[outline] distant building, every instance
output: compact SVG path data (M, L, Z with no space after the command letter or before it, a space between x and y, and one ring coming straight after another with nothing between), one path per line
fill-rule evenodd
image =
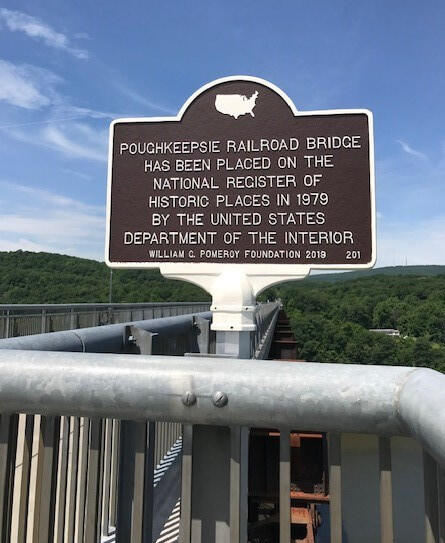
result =
M372 332L381 333L390 336L396 337L400 337L400 331L396 329L370 329L368 330Z

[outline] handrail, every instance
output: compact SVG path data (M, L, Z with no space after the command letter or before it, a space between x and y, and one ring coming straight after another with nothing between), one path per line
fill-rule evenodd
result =
M168 421L196 424L250 426L334 432L354 432L384 435L412 435L444 466L445 459L445 375L425 368L389 367L340 364L295 363L186 357L114 355L90 353L64 353L0 350L0 412L130 419ZM213 396L217 391L227 395L228 401L224 407L214 406ZM182 397L192 391L198 400L192 405L184 405Z
M210 320L212 312L202 312L200 313L130 322L55 332L17 337L0 340L0 349L13 349L47 351L57 351L117 353L121 352L124 340L125 330L128 325L132 325L155 334L172 336L183 333L192 328L194 315Z

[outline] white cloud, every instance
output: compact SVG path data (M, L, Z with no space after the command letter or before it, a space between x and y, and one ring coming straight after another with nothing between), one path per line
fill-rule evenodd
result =
M56 126L55 124L48 124L43 127L37 126L38 127L30 126L25 128L6 128L5 131L12 137L17 140L25 143L42 147L58 151L66 156L77 159L81 158L101 162L106 162L108 158L108 134L107 130L101 129L96 130L83 123L75 122L68 124L62 122Z
M8 203L0 203L0 250L23 250L53 252L103 260L104 245L105 213L103 206L96 206L46 190L38 189L30 186L8 182L0 182L2 193L6 195L5 199Z
M400 140L396 140L396 142L400 144L404 152L412 156L423 160L427 160L427 156L423 153L414 149L405 142L404 142Z
M147 109L149 114L153 110L155 110L170 116L177 115L178 111L176 111L148 99L136 92L123 85L117 84L114 82L116 89L136 103L143 106Z
M19 11L9 10L5 8L0 8L0 16L5 22L10 31L19 31L24 33L29 37L34 39L41 40L48 46L64 50L80 59L85 59L89 56L87 51L75 48L70 45L69 40L64 34L56 31L44 22L34 17L28 15Z
M52 102L55 94L54 90L54 86L63 80L48 70L45 70L28 65L16 65L0 59L0 100L15 106L21 107L27 109L39 109L49 106Z
M69 207L72 209L79 211L85 211L99 213L104 213L105 211L104 206L95 206L90 204L86 204L80 201L50 191L16 183L13 183L5 181L0 181L0 187L12 191L28 195L34 200L40 201L60 207Z
M97 131L92 129L85 124L76 123L70 127L69 134L75 137L70 138L62 128L52 125L45 127L42 132L42 135L47 144L54 147L66 155L77 158L83 158L97 161L106 162L108 158L107 151L107 133L103 131Z

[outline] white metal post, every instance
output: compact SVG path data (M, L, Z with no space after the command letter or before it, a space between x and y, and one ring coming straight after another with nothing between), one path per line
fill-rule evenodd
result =
M200 426L194 428L193 441L192 496L191 517L191 543L204 543L212 540L221 543L242 543L247 541L248 457L248 429L239 427L218 427ZM239 270L226 270L215 280L212 290L213 299L212 304L213 318L212 329L216 331L216 354L235 358L250 359L252 355L252 334L255 330L255 297L248 278ZM224 390L215 390L213 402L222 409L230 400Z

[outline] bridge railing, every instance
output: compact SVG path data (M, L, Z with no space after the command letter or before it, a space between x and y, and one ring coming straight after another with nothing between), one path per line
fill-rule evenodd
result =
M83 304L0 304L0 338L5 338L98 326L174 316L205 311L209 311L210 303L202 302L186 302L160 303L133 303L109 304L105 303Z
M105 335L93 345L89 332L80 332L85 352L39 352L22 350L30 347L27 338L16 339L17 350L0 351L0 504L2 541L48 541L96 543L112 534L118 516L121 542L145 541L158 486L153 490L156 448L163 439L167 447L177 439L181 424L188 437L183 456L183 475L193 470L193 437L201 426L275 428L280 432L279 474L280 543L289 542L291 512L290 432L295 431L328 432L329 451L329 524L332 542L440 542L445 534L445 493L445 376L431 370L415 368L280 362L168 356L137 356L87 352L103 342ZM208 314L196 316L185 325L182 317L137 325L104 327L101 334L120 338L122 351L141 352L155 346L156 333L168 340L177 333L194 338L188 346L181 340L186 353L212 344ZM239 500L240 477L239 460L235 453L226 467L231 487L226 511L221 513L221 535L211 541L247 541L247 534L238 535L243 513ZM187 497L192 495L190 475L182 481L183 509L182 541L187 543L196 539L194 512ZM214 403L214 392L221 391L228 397L225 406ZM270 333L274 311L262 320L264 330ZM118 461L124 454L126 471L118 477ZM121 504L130 503L131 513L117 509L117 495ZM68 346L67 331L58 346ZM211 501L216 490L208 488L208 497ZM1 343L10 347L12 340Z
M181 447L182 427L180 423L163 421L136 424L108 418L69 416L44 416L40 413L26 415L18 405L16 410L4 412L0 419L0 515L0 541L25 541L96 542L115 533L117 506L117 490L119 456L126 455L130 470L134 470L133 482L143 480L147 462L152 473L149 484L156 487ZM69 329L62 331L5 339L0 342L1 349L52 351L130 353L182 355L186 352L208 352L214 350L214 334L210 329L210 312L186 315L194 310L207 309L207 304L158 304L119 305L112 308L122 320L125 316L151 317L147 320L73 330L72 315L87 315L97 323L101 311L109 312L108 306L93 304L3 307L3 324L9 319L7 328L11 332L36 331L34 324L43 318L42 329L48 329L48 323ZM277 304L269 304L263 307L258 305L257 316L258 331L252 339L254 345L261 343L261 335L267 332ZM122 450L121 431L126 433L126 442L142 439L143 468L135 461L138 456L135 450ZM169 318L152 318L166 313L183 315ZM127 491L134 495L136 489L127 484ZM144 440L148 437L151 445L146 451ZM147 490L147 480L143 486L144 494ZM142 504L145 498L139 494Z

